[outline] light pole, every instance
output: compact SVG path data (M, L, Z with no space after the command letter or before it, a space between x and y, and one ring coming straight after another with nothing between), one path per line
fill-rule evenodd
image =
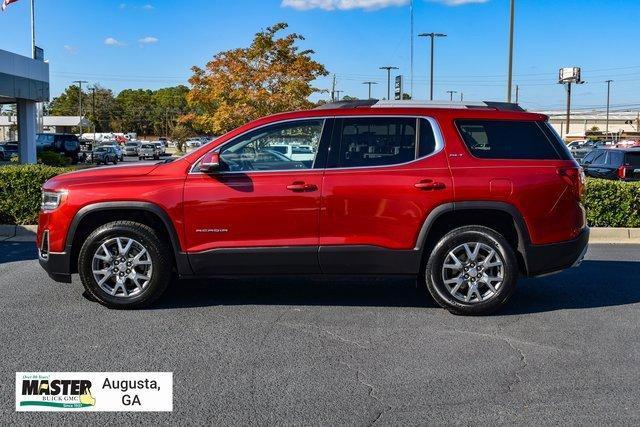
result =
M515 6L515 0L510 0L510 30L509 43L508 66L508 71L507 94L507 102L511 103L512 97L512 90L513 68L513 56L514 34L514 28Z
M371 95L372 89L372 85L379 84L376 82L371 81L367 81L362 83L368 85L368 99L372 99Z
M607 94L606 115L606 126L605 137L608 137L609 125L610 105L610 90L611 84L614 80L606 80L607 86Z
M381 70L387 70L387 100L390 100L391 88L390 82L391 76L391 70L396 70L400 68L393 66L384 66L379 68Z
M447 35L442 33L436 33L432 32L430 33L425 33L419 34L419 37L430 37L431 54L430 63L430 100L433 101L434 87L434 55L435 37L447 37Z
M461 91L460 96L460 102L463 102L464 100L464 95Z
M334 100L339 101L340 101L340 93L344 92L341 90L335 90L336 95L336 99Z
M74 81L74 83L77 83L79 88L79 111L80 121L79 125L80 131L80 138L82 135L83 126L82 123L82 93L82 84L84 83L88 83L87 81L77 80L79 81Z
M453 95L459 92L455 91L447 91L448 94L450 94L450 101L453 102Z

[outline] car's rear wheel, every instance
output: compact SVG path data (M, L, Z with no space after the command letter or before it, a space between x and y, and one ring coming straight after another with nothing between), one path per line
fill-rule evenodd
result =
M149 305L163 293L170 282L172 276L171 257L167 244L156 237L156 232L146 225L129 221L117 221L100 226L87 238L80 251L78 262L78 270L85 289L102 304L111 308L138 308Z
M455 229L444 236L436 245L427 263L425 276L427 288L436 302L454 314L469 315L483 315L493 312L505 303L514 291L519 273L516 255L512 247L501 234L489 228L477 226L468 226Z

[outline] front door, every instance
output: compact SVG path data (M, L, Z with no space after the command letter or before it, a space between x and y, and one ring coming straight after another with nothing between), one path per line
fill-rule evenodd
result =
M184 194L184 215L189 257L195 273L199 275L317 273L319 269L317 258L319 214L323 169L314 167L321 141L324 119L290 121L268 125L248 132L226 143L220 149L221 171L210 174L192 172L186 180ZM308 147L312 155L296 160L282 154L282 147L287 145Z

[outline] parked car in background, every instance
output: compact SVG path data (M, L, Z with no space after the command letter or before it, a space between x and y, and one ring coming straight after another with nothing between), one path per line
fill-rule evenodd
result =
M8 160L9 158L5 153L4 147L0 145L0 161Z
M295 144L291 145L287 144L275 144L273 145L269 145L269 149L276 151L282 154L292 160L297 161L306 162L310 166L313 161L315 157L315 150L309 145L299 145Z
M102 304L119 309L147 306L164 292L174 277L204 278L231 275L385 275L413 275L438 304L457 314L480 315L499 309L515 291L518 278L550 274L579 264L587 249L589 233L581 200L585 180L582 171L544 115L524 112L515 105L489 102L452 107L369 100L329 104L320 109L279 114L253 121L174 161L103 170L90 169L56 176L44 184L37 236L40 263L54 280L70 282L72 274L78 273L87 293ZM292 135L300 135L314 147L315 159L311 166L292 160L268 147ZM154 144L144 143L140 149L154 151Z
M5 141L7 142L0 143L0 145L3 149L5 157L5 160L9 160L13 156L17 156L19 151L18 144L16 141Z
M605 147L605 142L603 141L579 140L581 141L573 141L567 145L570 150L572 155L575 159L579 161L590 152L595 149L601 147Z
M141 143L137 141L130 141L125 144L123 149L125 157L126 156L138 156L138 150L140 147Z
M150 142L146 142L141 144L138 150L138 155L140 161L147 158L159 159L160 155L160 151L157 144Z
M586 176L597 178L614 180L629 181L636 181L640 180L640 148L599 148L588 153L582 160L581 165L583 168Z
M36 149L39 151L51 151L56 152L70 158L73 164L78 163L80 150L80 142L77 136L73 134L57 133L38 133L36 139Z
M118 163L118 154L112 146L101 146L94 149L92 153L92 160L96 165L103 164L113 163L114 165Z
M116 153L117 157L120 162L124 161L124 152L122 147L118 144L103 144L102 147L111 147Z
M185 145L189 148L197 148L201 146L202 144L201 140L197 139L190 139L186 141Z

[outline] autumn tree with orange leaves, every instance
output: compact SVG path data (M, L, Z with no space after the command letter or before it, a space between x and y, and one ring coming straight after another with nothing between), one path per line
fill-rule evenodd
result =
M183 117L181 121L202 132L220 135L251 120L274 113L311 108L313 104L308 100L309 96L320 90L312 86L312 82L317 78L328 74L324 66L311 58L313 50L300 50L296 43L305 39L302 35L294 33L283 36L279 34L289 26L285 23L279 23L256 34L252 44L247 48L240 48L218 53L203 69L196 66L192 67L193 75L189 81L192 86L187 98L193 112Z

